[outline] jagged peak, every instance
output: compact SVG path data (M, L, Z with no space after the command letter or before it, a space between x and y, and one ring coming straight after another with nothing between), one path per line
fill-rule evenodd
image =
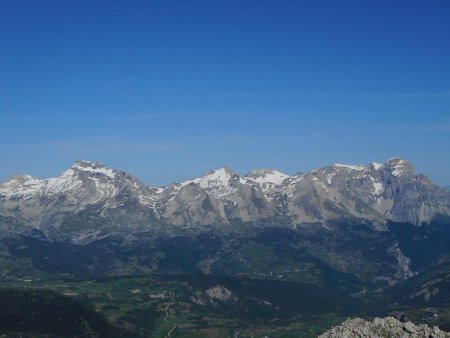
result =
M212 170L208 172L202 176L198 178L193 179L192 182L205 187L213 185L221 185L228 186L231 180L239 178L239 175L229 168L225 166L221 168Z
M14 195L31 195L38 191L44 185L46 181L40 178L34 177L30 175L24 174L18 174L12 177L11 177L2 184L0 186L0 194L9 196Z
M396 156L395 156L391 158L390 158L385 162L388 163L393 162L397 162L406 161L400 157Z
M19 173L7 179L2 185L10 185L16 182L22 184L30 180L42 180L38 178L31 176L31 175Z
M73 165L73 166L77 166L86 167L90 166L103 165L103 164L98 161L93 161L81 159L77 159Z
M388 169L394 176L410 176L414 174L414 167L413 165L410 161L397 157L389 159L385 164L384 167Z
M210 171L203 175L203 177L213 175L229 175L233 176L238 174L237 173L227 166L226 166L219 168L210 170Z

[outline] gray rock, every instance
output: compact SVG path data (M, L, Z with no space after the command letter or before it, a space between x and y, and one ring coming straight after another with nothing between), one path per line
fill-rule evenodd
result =
M359 318L349 319L344 322L340 325L332 328L319 336L319 338L340 338L344 337L353 338L386 338L390 337L395 338L427 338L431 337L442 338L446 338L450 337L450 333L445 332L436 327L429 327L426 325L416 325L410 322L403 323L392 317L388 317L384 318L376 318L371 322Z

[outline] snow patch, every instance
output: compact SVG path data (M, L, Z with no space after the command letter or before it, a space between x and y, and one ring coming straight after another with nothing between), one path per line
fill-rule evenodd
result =
M374 192L376 195L380 195L384 190L384 186L383 183L376 181L371 177L374 188Z
M359 165L349 165L337 163L334 163L333 166L335 167L346 168L348 169L360 171L368 169L367 168L367 167Z
M372 162L372 164L375 170L378 170L382 168L383 166L383 164L374 162Z
M393 175L396 176L401 176L403 174L404 170L404 166L402 164L403 161L399 162L399 164L395 166L393 171L392 172Z
M75 176L75 171L72 169L68 169L61 175L55 178L51 178L47 180L44 189L46 193L58 193L64 191L73 189L82 185L84 183Z
M250 173L245 177L259 184L271 183L275 185L281 185L285 179L290 178L292 177L288 175L276 170L269 170L262 169L258 170L255 170Z
M327 182L329 185L332 184L332 180L335 176L337 174L333 173L330 173L332 174L328 174L326 178L327 180Z
M384 187L382 183L380 182L373 182L374 187L375 191L375 194L379 195L384 189Z
M31 196L38 192L45 184L45 180L33 177L29 175L18 175L13 177L0 186L0 195L3 195L8 198L14 196L20 196L24 197Z

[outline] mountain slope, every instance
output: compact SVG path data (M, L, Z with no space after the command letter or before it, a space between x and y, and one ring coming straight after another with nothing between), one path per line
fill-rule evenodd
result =
M0 335L3 337L76 337L137 337L139 336L112 326L106 321L104 317L90 307L88 307L71 298L60 295L54 292L43 290L26 290L2 287L0 290Z

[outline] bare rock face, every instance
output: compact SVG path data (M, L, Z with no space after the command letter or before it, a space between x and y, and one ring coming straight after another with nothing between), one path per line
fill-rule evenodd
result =
M450 214L450 196L446 190L435 185L424 175L415 175L413 165L408 161L394 157L383 164L373 163L366 165L349 165L337 163L327 167L316 169L305 175L298 175L292 180L285 180L278 190L285 196L283 200L289 215L295 222L321 222L351 216L378 224L381 229L386 221L407 222L418 225L429 222L438 214Z
M228 289L224 286L220 285L218 285L211 287L204 292L200 291L195 291L190 298L193 303L204 306L209 304L215 307L221 303L234 303L238 302L238 298Z
M237 301L237 297L233 295L231 291L225 287L221 285L217 285L213 287L212 287L207 290L206 289L206 293L211 299L216 299L223 302L233 302Z
M177 225L196 224L206 226L213 224L226 224L227 222L223 206L220 204L197 185L191 183L183 186L162 205L162 216L171 224Z
M450 333L442 331L437 326L431 327L424 325L416 325L411 322L402 323L393 317L387 317L385 318L375 318L372 322L366 321L360 318L349 319L342 323L342 324L331 329L319 336L319 338L431 338L446 338L450 337Z

